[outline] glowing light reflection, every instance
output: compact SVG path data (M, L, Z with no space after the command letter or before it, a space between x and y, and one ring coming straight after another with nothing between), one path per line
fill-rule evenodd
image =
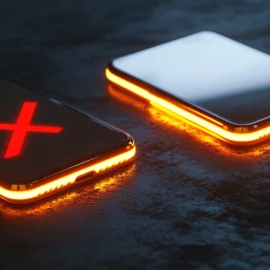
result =
M245 143L259 141L264 137L270 134L270 126L253 132L247 133L237 133L226 130L190 112L171 103L163 98L158 97L146 90L114 74L108 69L106 69L106 76L108 80L118 85L143 98L148 101L154 106L158 108L174 114L192 123L193 123L201 129L209 133L214 136L225 140L234 143Z
M90 171L94 171L98 174L105 171L114 166L116 166L121 163L124 163L132 159L135 155L136 150L135 146L126 152L122 153L111 158L92 165L65 176L54 180L44 185L32 189L21 191L8 190L0 186L0 196L4 199L14 202L22 202L30 199L37 198L44 195L48 192L53 192L54 190L62 188L70 184L74 184L77 177Z

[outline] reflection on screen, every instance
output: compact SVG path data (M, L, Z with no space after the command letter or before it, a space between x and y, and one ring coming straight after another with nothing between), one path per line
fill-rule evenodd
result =
M160 45L149 49L116 59L113 63L116 68L138 79L167 92L176 97L233 122L241 124L253 122L269 116L270 110L268 105L270 102L270 56L232 40L215 33L207 32L203 32Z

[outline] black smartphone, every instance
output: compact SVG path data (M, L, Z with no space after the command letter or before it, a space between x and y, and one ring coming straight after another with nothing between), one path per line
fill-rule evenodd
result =
M115 59L110 62L106 70L106 76L108 80L122 89L138 96L167 113L172 114L221 139L233 144L250 144L269 139L270 129L270 56L238 42L213 32L205 31L194 34Z
M95 177L124 165L132 161L135 155L135 144L133 138L125 132L117 128L67 106L59 102L41 95L18 84L5 79L0 79L0 175L0 197L10 202L19 203L31 202Z

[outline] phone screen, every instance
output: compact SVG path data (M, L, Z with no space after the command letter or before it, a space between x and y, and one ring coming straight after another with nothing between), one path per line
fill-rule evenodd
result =
M96 157L124 146L127 142L127 138L125 134L119 131L65 106L54 102L23 87L6 80L0 80L0 173L5 181L18 184L28 184L34 181Z
M189 103L198 107L219 117L237 124L248 124L270 116L270 56L264 53L212 32L201 32L196 34L147 49L127 56L121 57L113 61L113 66L120 71L127 73L135 78L170 94L178 99Z

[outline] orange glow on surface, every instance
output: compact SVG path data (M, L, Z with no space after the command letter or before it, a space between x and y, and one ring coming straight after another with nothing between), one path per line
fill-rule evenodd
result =
M122 165L132 160L135 155L136 151L135 145L133 148L123 153L117 155L106 160L91 165L72 173L57 179L53 180L50 182L41 186L32 189L19 191L17 190L9 190L4 188L0 186L0 196L5 200L18 203L35 199L41 198L44 196L48 195L56 190L66 187L67 185L76 184L76 178L79 176L92 171L98 176L100 174L105 172L115 166L122 164Z
M4 155L4 158L10 158L19 155L21 151L26 136L28 132L51 133L58 133L62 131L62 127L50 126L44 126L32 125L30 124L36 108L37 104L36 102L24 102L18 117L16 124L0 123L0 130L4 130L13 131L12 135L9 142L7 149Z
M116 184L116 179L112 177L108 178L110 179L106 179L106 181L103 181L99 183L95 184L94 189L102 192L106 192L108 188L108 187L113 186Z
M85 208L85 205L94 205L101 199L108 197L114 192L120 192L124 185L133 179L136 169L135 163L131 163L114 173L105 174L92 182L90 182L75 189L70 190L58 196L53 196L48 199L42 200L32 204L27 204L13 205L7 204L4 200L0 200L1 214L6 218L11 219L17 218L21 220L32 219L36 219L37 216L46 216L57 212L59 213L72 210L73 212L80 211L84 208L87 212L89 207ZM82 204L84 207L80 208Z
M127 111L131 108L136 108L138 113L144 115L144 117L150 125L150 130L155 128L157 123L160 127L159 132L160 140L163 140L168 134L177 140L180 136L182 142L187 145L190 145L189 150L194 149L198 154L203 152L203 156L209 155L209 157L219 160L222 156L221 161L222 165L224 161L223 158L225 157L231 160L233 159L236 164L243 162L248 166L253 163L255 155L260 158L266 153L270 152L270 145L265 143L263 144L257 144L245 145L245 147L241 147L232 145L219 140L217 137L212 135L208 132L206 133L201 127L199 131L197 125L186 120L179 116L170 112L169 113L165 113L150 103L139 97L134 95L128 91L125 91L113 83L108 83L107 88L108 94L114 99L127 106ZM188 136L185 135L191 135L193 140Z
M260 130L248 133L238 133L229 131L222 128L184 109L179 107L164 99L159 97L140 87L114 74L108 69L106 69L106 76L108 80L120 86L141 97L150 102L154 106L160 109L190 122L194 124L201 129L212 135L230 142L239 144L244 143L250 143L255 142L260 140L264 137L270 134L270 128L269 126ZM206 116L208 119L213 121L213 119ZM219 125L222 123L216 121Z
M109 191L117 190L118 189L122 186L123 182L126 182L127 178L130 179L130 177L134 175L136 169L136 165L134 163L132 164L120 172L116 175L112 175L103 179L102 179L94 184L93 189L94 190L99 193L106 193Z

